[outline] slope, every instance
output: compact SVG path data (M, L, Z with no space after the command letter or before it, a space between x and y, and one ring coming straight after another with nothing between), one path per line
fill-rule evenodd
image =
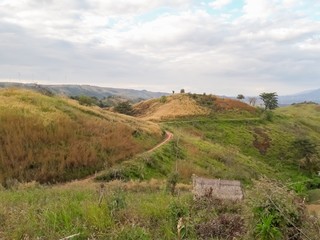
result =
M97 108L92 108L81 106L74 101L58 97L51 97L27 90L6 89L0 91L0 183L7 184L12 178L21 181L27 181L36 180L40 182L54 182L83 177L105 167L111 166L117 162L132 155L150 148L162 139L162 132L157 125L125 116L103 111Z
M158 99L154 99L148 100L135 104L134 107L135 116L147 120L154 120L158 121L179 118L184 118L198 116L203 116L214 115L220 113L229 112L242 113L246 112L250 116L256 112L255 108L252 107L242 102L236 100L221 98L211 95L185 94L176 94L169 96L164 96Z

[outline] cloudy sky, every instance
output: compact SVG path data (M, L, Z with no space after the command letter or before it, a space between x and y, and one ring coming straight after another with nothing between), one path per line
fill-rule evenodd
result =
M4 0L0 0L0 81L9 81L66 84L86 84L102 86L141 89L169 92L183 88L188 92L209 93L231 95L242 93L246 95L253 95L266 91L275 91L282 95L320 87L320 0L154 0Z

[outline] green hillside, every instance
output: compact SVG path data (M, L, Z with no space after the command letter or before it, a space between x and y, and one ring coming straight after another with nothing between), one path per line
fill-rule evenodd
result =
M129 161L108 171L104 179L110 179L113 171L119 171L123 174L116 175L128 180L133 174L142 179L149 179L153 177L153 173L164 177L176 166L181 177L185 182L189 181L192 174L202 175L215 178L224 178L240 180L244 183L249 184L255 179L264 176L282 181L284 183L298 183L302 181L319 183L316 171L311 171L301 163L301 158L300 150L296 148L295 143L301 139L307 139L314 143L320 143L319 118L319 105L302 105L278 109L272 115L267 117L263 113L259 116L248 118L245 114L231 111L217 114L212 117L200 117L162 122L163 127L174 133L175 141L166 146L163 155L144 156L135 161ZM162 171L165 167L167 171Z

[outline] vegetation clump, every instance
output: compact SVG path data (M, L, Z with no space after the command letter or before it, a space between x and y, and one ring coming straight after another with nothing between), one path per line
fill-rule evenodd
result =
M273 181L262 179L262 180L255 182L254 188L248 192L245 206L247 209L249 223L254 228L248 234L248 238L265 240L274 239L314 239L309 236L314 236L313 223L308 217L305 206L300 198L299 198L292 192L284 186L280 185Z
M114 108L115 111L122 114L131 115L133 114L133 109L131 104L127 101L126 102L122 102L120 103L116 106Z

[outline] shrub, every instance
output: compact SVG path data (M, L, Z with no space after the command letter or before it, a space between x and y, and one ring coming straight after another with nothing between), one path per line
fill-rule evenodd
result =
M179 174L176 172L171 173L168 177L167 182L167 188L171 193L173 196L175 193L176 185L177 185L179 178Z
M291 192L285 187L269 180L265 179L255 182L255 188L247 193L246 206L250 208L247 210L253 214L253 219L251 213L248 217L253 230L249 235L251 238L264 240L271 239L301 239L307 230L303 229L307 226L307 220L305 212L305 208L301 200L292 192Z
M111 197L108 202L108 207L111 213L111 215L113 215L120 210L125 208L127 204L126 201L126 197L125 192L121 189L117 189L116 191L111 194Z
M133 113L132 105L127 101L126 102L122 102L117 105L114 109L115 111L119 113L128 115L132 115Z
M160 99L160 103L166 103L167 101L167 97L166 96L162 96Z
M89 106L96 105L97 103L97 99L89 96L82 95L77 98L77 100L80 102L78 103L82 105Z

